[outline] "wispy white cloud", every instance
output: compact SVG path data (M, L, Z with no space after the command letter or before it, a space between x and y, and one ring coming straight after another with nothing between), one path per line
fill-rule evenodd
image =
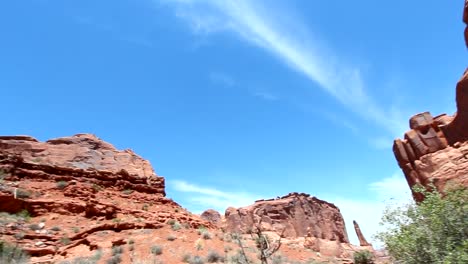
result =
M288 66L301 73L314 82L321 88L351 110L362 117L379 125L395 135L399 135L403 121L397 113L385 110L368 95L359 67L338 59L338 54L327 49L309 34L304 32L300 26L301 22L283 18L282 13L275 9L275 4L264 1L240 0L235 1L213 0L158 0L174 6L178 17L187 21L197 34L209 34L217 32L233 32L242 39L266 50L280 59Z
M185 198L188 202L198 206L199 208L208 209L213 209L217 210L222 214L228 206L237 207L246 206L254 203L255 199L256 200L260 198L256 195L244 192L228 192L224 191L214 188L209 187L205 187L178 180L174 180L169 182L169 184L175 191L188 194Z
M341 197L326 197L328 201L332 202L339 207L342 214L345 220L348 234L352 243L357 244L359 243L355 233L352 221L356 220L359 224L367 240L371 242L376 246L380 246L379 242L374 240L373 237L377 232L382 230L383 227L379 224L383 214L383 212L387 206L393 206L406 204L412 200L410 190L403 175L400 173L396 173L391 176L372 183L368 185L369 192L376 198L366 199L356 199Z

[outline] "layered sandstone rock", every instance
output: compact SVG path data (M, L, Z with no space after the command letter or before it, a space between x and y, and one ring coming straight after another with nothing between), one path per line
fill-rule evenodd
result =
M252 205L240 208L228 208L225 213L225 221L226 229L232 232L248 233L251 228L260 222L261 230L274 232L288 238L296 238L309 236L321 239L343 243L349 243L347 235L344 221L339 209L334 205L325 201L320 200L307 194L299 193L292 193L276 199L262 200L257 201Z
M167 223L177 221L189 229L201 227L216 228L213 224L185 210L172 200L165 197L164 178L156 175L150 163L129 150L120 151L93 135L87 134L79 134L74 136L55 139L43 142L27 136L0 136L0 223L0 238L25 249L34 259L33 263L57 263L62 259L79 257L99 248L109 250L114 244L113 239L125 239L136 230L145 230L141 244L160 233L159 229L170 228ZM29 224L14 214L25 213L31 217ZM149 248L150 244L143 247Z
M148 161L140 157L130 150L119 151L115 147L91 134L78 134L71 137L64 137L41 142L31 137L25 136L0 136L0 165L4 170L11 171L18 177L41 178L64 180L92 181L97 184L104 186L111 186L123 189L130 189L165 196L164 178L157 176Z
M394 153L399 165L402 169L408 183L411 188L416 184L420 184L427 187L432 183L441 192L449 185L455 184L456 185L468 186L468 75L468 69L466 69L461 79L456 86L456 100L457 112L453 117L445 114L434 117L428 112L421 113L414 116L410 119L410 130L406 132L403 140L399 139L395 140L393 148ZM463 20L468 25L468 1L465 1ZM413 193L416 200L420 201L424 198L419 194ZM468 26L465 30L465 38L468 48Z

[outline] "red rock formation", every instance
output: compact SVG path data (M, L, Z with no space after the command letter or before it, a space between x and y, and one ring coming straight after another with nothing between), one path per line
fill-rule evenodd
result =
M28 136L0 136L0 209L2 220L0 224L0 238L22 247L38 261L52 263L60 259L81 256L83 248L87 252L103 247L111 247L113 239L126 239L124 235L115 235L138 229L147 229L148 237L154 236L150 232L167 226L168 220L175 220L189 228L205 227L214 228L213 224L198 217L184 210L176 203L165 197L164 178L156 175L149 162L138 156L130 150L119 151L109 144L92 135L81 134L70 137L60 138L42 142ZM26 210L32 217L31 223L35 223L33 229L16 216L9 216L3 212L16 213ZM106 240L95 236L100 232L114 234ZM68 237L69 243L62 242L63 237Z
M411 188L415 185L418 184L428 187L429 184L434 184L437 189L442 192L448 184L455 184L464 186L468 186L468 81L468 69L466 69L464 74L456 87L456 99L457 113L453 116L449 116L444 114L434 117L428 112L421 113L414 116L410 119L410 126L411 130L405 133L404 140L398 139L394 141L393 151L400 167L402 168L408 183ZM468 1L465 1L463 20L468 25ZM424 198L419 194L413 192L414 197L418 202ZM468 48L468 27L465 30L465 40Z
M201 214L201 218L212 223L217 225L221 223L222 219L220 213L217 211L212 209L208 209Z
M149 162L143 159L130 150L119 151L113 146L90 134L78 134L74 136L54 139L44 142L40 142L31 137L23 136L0 136L0 165L4 163L3 170L14 170L14 175L20 178L42 178L61 180L93 181L93 183L104 186L111 186L123 189L129 189L165 196L164 178L156 175Z
M265 231L271 231L280 234L287 238L294 238L305 237L309 234L314 237L326 240L335 241L342 243L349 243L347 235L344 221L339 209L333 204L320 200L307 194L292 193L277 199L263 200L257 201L252 205L240 208L228 208L225 213L226 229L232 232L238 232L247 233L253 226L261 221L261 228Z
M355 231L360 243L360 246L364 246L362 247L368 246L372 246L371 244L367 242L367 241L362 233L362 232L357 222L353 220L353 223Z

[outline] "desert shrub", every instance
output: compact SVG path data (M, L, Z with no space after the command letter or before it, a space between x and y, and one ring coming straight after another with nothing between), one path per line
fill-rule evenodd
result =
M17 240L22 240L25 236L26 235L22 232L17 232L19 233L15 233L14 236Z
M210 263L224 262L224 257L217 252L212 250L210 250L206 258L206 260L209 264Z
M150 250L153 255L161 255L163 251L163 248L162 247L158 245L153 245L155 246L152 246Z
M421 194L425 197L423 201L418 204L412 204L394 209L387 209L382 219L382 223L388 226L387 230L378 234L377 238L383 241L390 255L399 263L411 264L424 263L468 263L468 188L461 188L446 190L444 197L436 191L427 191L420 187L416 187L414 191Z
M66 237L62 237L61 239L60 237L60 243L64 244L62 245L66 245L70 244L71 241L70 238Z
M24 189L18 188L12 192L16 192L16 197L19 198L25 199L26 198L30 198L32 194L31 193L30 191Z
M35 230L39 230L42 228L38 225L40 224L30 224L29 227L29 229L35 231Z
M126 189L122 191L122 193L128 195L134 192L134 191L130 189Z
M78 227L72 227L72 231L75 233L78 233L80 230L80 228Z
M176 231L181 229L182 228L181 224L177 221L171 226L172 230Z
M190 261L189 264L203 264L205 263L202 257L198 256L194 256Z
M238 253L229 257L229 263L244 264L250 264L251 262L251 260L245 258L247 257L240 252L238 252Z
M374 264L374 257L372 253L370 251L366 250L362 250L362 251L355 252L353 256L354 262L356 264Z
M177 239L178 238L174 235L170 234L169 236L168 234L167 240L169 241L173 241Z
M127 243L130 245L134 244L135 243L134 239L129 239Z
M208 240L212 238L212 235L208 230L204 229L206 230L202 230L199 232L202 238L206 240Z
M166 223L169 225L173 226L176 222L176 220L174 219L169 219L169 221L168 219Z
M184 254L182 257L182 262L186 263L190 263L190 262L192 258L192 257L191 255L187 253L188 254Z
M53 231L61 231L61 228L59 226L55 226L50 229Z
M112 247L112 254L113 256L122 254L123 252L123 248L120 246L116 246Z
M68 186L68 183L64 181L60 181L56 183L57 188L62 190L63 189Z
M122 261L121 255L120 254L118 255L113 256L106 261L107 264L120 264Z
M0 263L11 264L9 263L20 264L24 264L29 263L29 258L27 254L20 248L16 246L14 246L2 241L0 241Z
M285 257L281 255L274 255L271 259L272 262L270 263L275 264L281 264L289 262L287 261L289 260Z

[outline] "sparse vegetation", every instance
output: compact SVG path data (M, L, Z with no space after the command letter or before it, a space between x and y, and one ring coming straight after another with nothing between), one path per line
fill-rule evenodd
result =
M80 230L80 228L75 226L76 227L72 227L72 230L74 233L78 233Z
M199 251L203 249L204 247L203 241L201 239L197 239L195 243L195 246L196 250L200 250Z
M39 230L42 228L38 225L40 224L30 224L29 227L29 229L34 231Z
M134 191L130 189L126 189L122 191L123 194L128 195L129 195L134 192Z
M102 189L102 187L96 184L92 184L92 189L97 192L101 191Z
M212 238L212 235L206 228L202 227L198 229L198 233L203 239L208 240Z
M354 262L354 264L374 264L374 257L372 253L370 251L366 250L362 250L362 251L355 252L353 256Z
M61 239L60 237L60 243L64 245L67 245L71 243L71 242L70 238L66 237L62 237Z
M123 252L123 248L120 246L116 246L112 247L112 254L113 256L122 254Z
M210 263L224 262L225 259L224 258L222 255L215 251L211 250L208 254L206 258L206 260L209 264Z
M148 211L149 207L149 205L148 204L144 204L142 207L142 210L147 211Z
M129 239L127 243L130 245L133 245L135 243L134 239Z
M29 198L33 195L32 194L30 191L24 189L18 188L13 190L14 193L12 194L16 195L16 198L24 199Z
M183 227L181 225L178 221L176 221L171 225L171 229L175 231L179 230Z
M120 264L122 261L121 255L116 255L114 256L113 256L106 261L106 264Z
M177 237L175 235L171 234L169 236L168 234L167 240L169 241L173 241L177 239Z
M169 225L173 226L176 222L176 220L174 219L169 219L169 221L168 219L166 223Z
M182 258L182 262L186 263L190 263L190 262L192 258L192 257L191 255L187 253L188 254L184 254Z
M64 181L60 181L56 183L57 188L61 190L62 190L68 186L68 183Z
M50 229L53 231L57 231L55 232L60 231L61 231L61 228L59 226L55 226Z
M26 235L22 232L17 232L19 233L15 233L14 236L17 240L22 240L25 236Z
M388 228L377 236L385 245L389 253L397 263L413 264L422 263L468 263L468 227L467 223L468 215L468 188L462 188L446 190L444 197L436 191L428 191L420 187L416 187L414 191L423 195L424 200L418 204L411 204L403 208L389 209L385 212L382 221Z
M189 264L204 264L204 261L202 257L198 256L194 256L190 261Z
M11 264L9 263L20 264L25 264L29 262L29 258L27 254L20 248L18 246L14 246L7 243L3 241L0 241L0 263Z
M150 250L151 252L151 254L156 255L161 255L163 251L163 248L162 247L158 245L153 245L155 246L152 246Z

